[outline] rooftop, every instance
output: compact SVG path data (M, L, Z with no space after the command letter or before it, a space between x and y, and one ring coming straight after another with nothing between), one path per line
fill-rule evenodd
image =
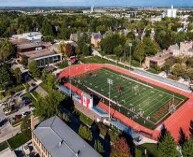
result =
M51 155L53 157L64 157L64 153L66 157L101 157L101 155L99 154L86 142L77 134L67 125L60 119L56 116L55 116L46 120L39 124L33 132L40 141Z
M154 61L161 61L166 59L172 56L172 53L168 53L167 51L162 53L161 52L157 54L156 55L151 57L146 57Z
M48 47L52 45L50 43L46 43L40 42L42 43L29 42L31 43L26 43L18 45L17 46L18 49L25 49L32 48L41 47L43 46Z
M31 51L20 53L20 55L23 55L31 59L33 59L46 56L51 55L57 54L55 52L50 49L43 49L41 50L37 50Z

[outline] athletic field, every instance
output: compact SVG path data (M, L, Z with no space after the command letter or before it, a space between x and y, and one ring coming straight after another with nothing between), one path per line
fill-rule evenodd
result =
M151 126L151 125L155 126L160 123L164 119L174 112L186 99L185 97L165 90L158 87L153 86L145 82L141 82L133 78L105 69L102 69L95 71L78 76L72 78L72 83L81 89L88 91L95 94L108 104L109 96L111 101L112 107L119 111L123 113L130 118L146 126ZM110 88L110 95L109 94L109 83L111 83Z

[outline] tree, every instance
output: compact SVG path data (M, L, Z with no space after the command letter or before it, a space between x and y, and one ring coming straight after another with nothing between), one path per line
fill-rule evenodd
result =
M193 121L191 119L190 124L189 130L191 134L192 137L193 135Z
M183 75L186 71L186 65L184 64L177 63L173 65L171 69L172 73L176 76L180 76Z
M164 137L162 141L159 143L158 152L158 156L161 157L176 157L178 153L176 147L177 149L177 147L173 138L170 134L171 133L167 133Z
M43 82L46 84L49 90L53 90L55 88L57 81L55 80L57 80L55 76L51 73L48 73L48 74L45 72L43 72L42 77L41 77Z
M113 145L111 150L110 157L129 157L131 156L130 151L130 149L127 143L125 138L122 137L116 141Z
M22 78L21 75L22 75L21 71L19 67L17 67L17 68L13 70L13 73L16 79L16 81L18 84L21 83Z
M28 64L29 71L32 75L34 77L38 77L36 78L40 77L40 74L38 66L37 61L33 60Z
M183 130L181 129L183 128L180 128L179 133L179 138L178 143L182 148L184 144L187 140L187 138Z
M121 45L118 46L113 49L114 54L119 58L120 58L123 53L123 50Z
M42 119L45 120L43 119L49 118L53 116L58 115L60 112L61 107L61 103L64 101L65 97L62 93L55 91L50 91L48 95L45 97L39 97L38 96L37 101L34 102L35 106L34 114L38 116Z
M92 133L89 129L88 127L81 125L80 126L78 132L81 137L88 141L92 141Z
M54 35L53 28L50 22L46 19L44 19L43 23L42 21L42 26L41 31L44 36L53 36Z
M31 134L31 121L29 117L30 116L25 116L23 119L20 127L22 132L25 132L27 136L30 136Z
M66 45L64 41L63 41L59 43L58 48L59 53L62 53L64 57L66 54Z
M0 60L4 61L8 59L12 56L13 56L15 51L14 50L13 46L9 40L7 39L3 40L0 42Z
M85 42L81 43L83 44L82 47L82 53L86 56L90 54L89 52L89 48Z
M102 154L104 151L104 150L103 146L99 140L96 140L94 146L95 150L100 153Z
M192 157L193 155L193 137L189 137L191 138L185 142L183 147L182 150L183 157Z
M0 62L0 89L5 90L7 86L11 84L11 78L10 73L8 68L5 64L1 64Z
M136 60L140 62L140 66L142 62L145 58L144 47L144 46L142 42L139 42L137 45L133 54L133 56Z

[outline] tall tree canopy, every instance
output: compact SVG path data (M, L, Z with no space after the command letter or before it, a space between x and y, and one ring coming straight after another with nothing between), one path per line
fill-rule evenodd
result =
M51 117L55 115L58 115L60 113L60 109L62 101L66 98L65 97L62 93L55 91L51 91L48 93L50 94L45 97L39 97L37 101L34 102L35 106L35 112L34 110L35 115L39 116L41 119L45 119Z
M4 61L10 58L10 57L15 55L14 47L13 46L8 39L7 39L0 41L0 60Z
M176 157L178 153L176 147L177 149L177 147L173 138L170 134L171 133L167 133L159 144L158 151L158 153L159 157Z

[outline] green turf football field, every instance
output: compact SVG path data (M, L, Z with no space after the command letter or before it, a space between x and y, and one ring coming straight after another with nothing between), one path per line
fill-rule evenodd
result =
M81 85L97 93L103 95L107 100L109 97L109 84L107 83L107 79L111 79L113 83L110 88L110 93L111 99L114 104L116 103L129 111L127 117L132 112L131 117L132 119L140 117L146 120L151 121L154 125L161 120L169 114L169 110L173 112L173 110L181 105L185 100L185 98L175 94L151 85L145 82L141 82L132 78L123 75L106 69L102 69L97 71L79 76L75 78L74 77L72 82Z

